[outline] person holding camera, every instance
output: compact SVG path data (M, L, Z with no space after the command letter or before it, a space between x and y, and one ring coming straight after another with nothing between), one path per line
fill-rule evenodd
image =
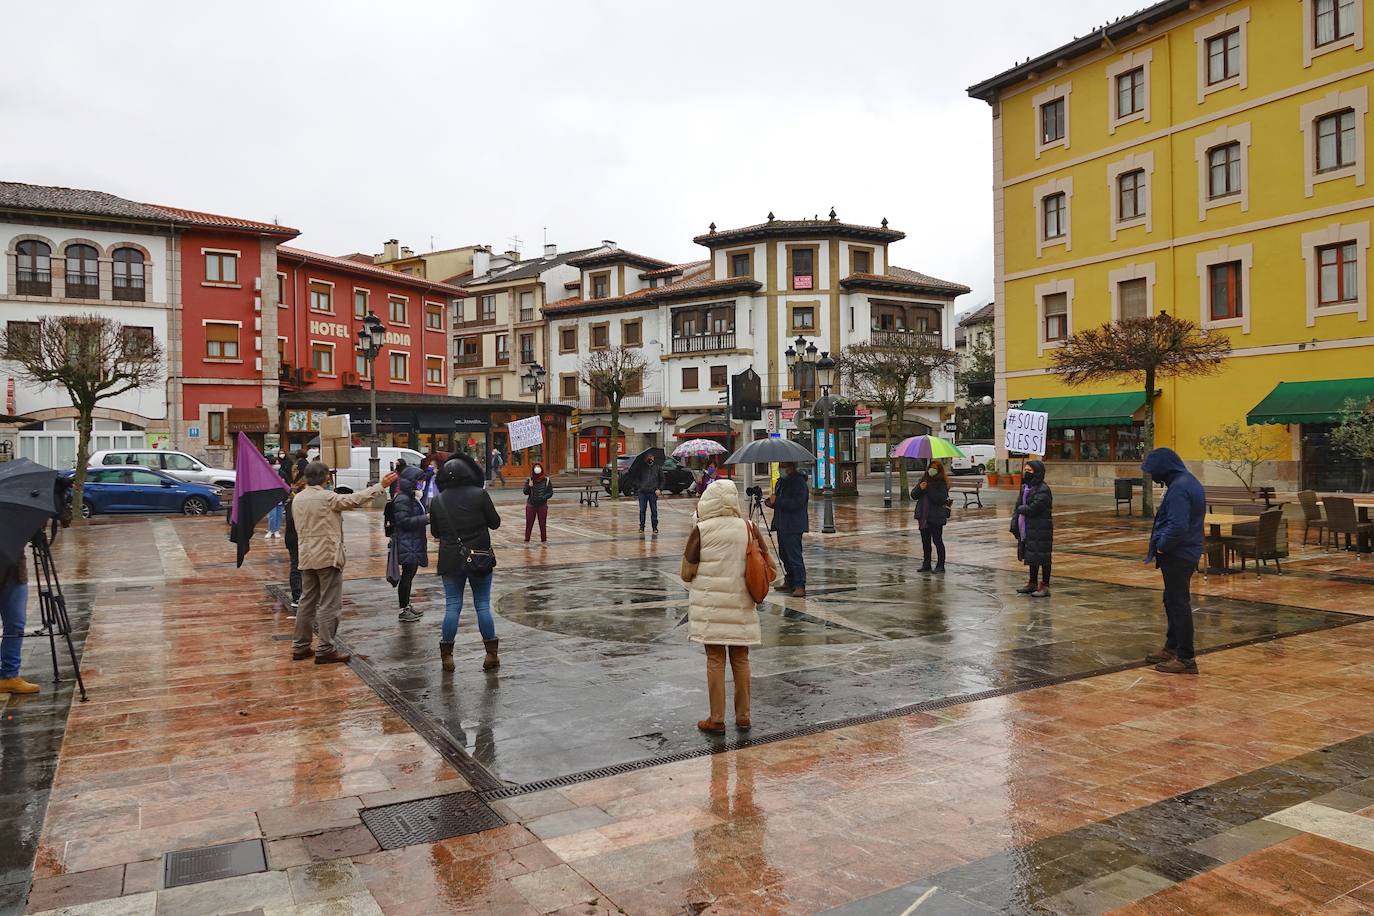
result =
M950 516L949 479L947 470L942 462L932 459L921 481L912 489L911 497L915 505L914 515L921 535L923 551L923 563L917 572L931 572L942 575L945 571L946 549L943 539L943 529ZM938 557L936 565L931 568L932 546L934 546Z
M3 636L0 640L0 694L31 694L40 692L40 686L20 677L21 656L26 620L26 612L28 592L25 555L22 551L14 564L0 563L0 617L3 623Z
M765 502L774 512L771 530L777 534L778 548L785 571L784 583L779 590L797 597L805 597L806 573L802 550L802 536L809 531L809 487L806 475L800 471L795 463L781 463L780 467L781 475L773 493Z

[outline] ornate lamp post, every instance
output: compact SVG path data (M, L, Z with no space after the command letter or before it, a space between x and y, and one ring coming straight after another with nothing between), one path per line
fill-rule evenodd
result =
M386 328L373 312L369 311L364 319L364 326L357 331L359 352L367 362L370 379L370 449L368 485L372 486L380 481L380 462L378 448L376 398L377 378L375 363L385 343Z
M836 364L827 351L822 353L815 365L817 383L822 392L822 397L817 406L824 406L823 423L823 439L826 457L826 474L823 495L824 500L822 534L832 534L836 532L834 521L834 508L833 503L837 465L835 452L837 443L833 442L831 436L831 423L834 413L834 401L831 395L835 374Z
M544 379L547 371L538 363L533 363L522 378L525 382L526 390L533 394L535 413L536 417L540 417L539 404L540 391L545 387ZM541 460L544 452L544 445L541 441L536 459ZM539 419L540 425L542 434L542 418Z

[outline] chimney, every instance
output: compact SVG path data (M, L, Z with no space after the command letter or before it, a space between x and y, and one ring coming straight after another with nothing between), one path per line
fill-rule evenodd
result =
M473 277L480 277L486 274L490 271L490 260L491 252L489 247L479 245L474 247L472 257L472 261Z
M546 243L544 246L544 258L553 258L557 256L557 245L554 243Z
M602 246L606 248L613 249L617 249L617 246L614 240L604 239L602 241Z
M383 260L387 262L399 259L399 245L398 240L393 238L387 241L384 245L383 256Z
M520 254L518 250L508 250L504 252L505 257L509 259L510 262L517 263L520 261Z
M401 256L404 258L410 258L414 256L414 250L408 247L402 247L400 250Z

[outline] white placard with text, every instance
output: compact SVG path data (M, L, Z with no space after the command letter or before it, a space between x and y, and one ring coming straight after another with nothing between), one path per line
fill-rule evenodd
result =
M1043 412L1012 409L1007 411L1005 427L1004 447L1009 453L1045 456L1047 447L1048 413Z
M543 440L542 427L538 416L511 421L508 425L510 446L512 450L521 450L541 444Z

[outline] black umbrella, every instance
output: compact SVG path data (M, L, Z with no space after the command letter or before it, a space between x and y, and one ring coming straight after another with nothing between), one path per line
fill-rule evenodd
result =
M665 465L666 457L664 449L657 447L651 447L636 455L619 480L622 495L632 495L632 491L626 488L633 487L637 490L640 482L647 472L647 458L653 455L657 468L662 469Z
M768 438L748 443L729 456L724 463L731 464L774 463L814 463L817 459L803 446L783 438Z
M30 539L50 520L57 516L56 482L57 472L24 457L0 464L0 517L6 521L0 528L0 563L7 565L23 562L23 552Z

